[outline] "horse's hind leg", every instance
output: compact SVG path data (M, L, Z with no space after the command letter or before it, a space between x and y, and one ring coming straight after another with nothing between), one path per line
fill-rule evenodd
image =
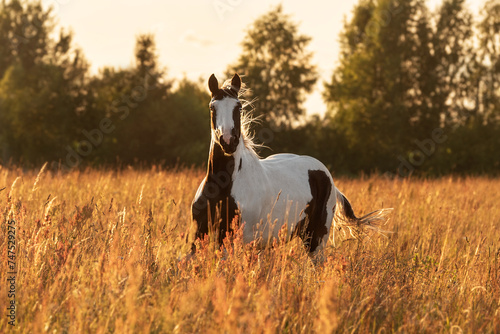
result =
M304 212L306 217L299 222L292 234L300 236L311 254L315 253L320 245L327 239L330 225L333 218L333 210L330 206L331 199L332 183L329 177L324 171L318 170L309 171L309 182L312 198Z

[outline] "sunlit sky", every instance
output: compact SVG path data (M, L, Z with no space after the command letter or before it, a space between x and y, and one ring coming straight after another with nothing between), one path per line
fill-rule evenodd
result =
M141 33L155 33L160 65L166 67L168 77L181 78L185 76L191 79L206 78L213 72L222 79L223 73L227 66L236 60L241 50L240 44L249 25L258 17L281 2L285 13L290 14L293 21L298 23L300 32L313 38L308 49L314 53L313 63L317 65L320 75L315 91L309 97L305 106L309 113L323 113L326 109L321 97L323 82L329 81L333 70L337 63L339 48L338 39L345 17L349 17L357 0L336 0L330 1L308 0L290 0L286 1L274 0L178 0L174 1L156 0L42 0L46 5L51 4L61 27L71 28L74 34L74 43L83 50L95 74L102 66L118 66L125 67L133 64L134 58L133 53L136 36ZM467 4L475 14L483 4L484 0L468 0ZM428 0L429 7L432 11L440 4L442 0Z

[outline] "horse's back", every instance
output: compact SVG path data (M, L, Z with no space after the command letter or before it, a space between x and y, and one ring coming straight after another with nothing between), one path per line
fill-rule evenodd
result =
M301 199L305 198L309 201L311 196L310 189L310 171L319 171L324 173L325 177L331 181L331 176L326 167L318 160L309 156L290 154L276 154L260 161L263 172L263 177L266 181L268 192L276 196L281 192L285 199L287 195L291 200L296 199Z
M325 173L330 180L332 180L330 173L324 164L315 158L308 156L284 153L269 156L268 158L261 160L261 164L268 173L273 175L282 174L290 174L291 176L301 174L308 174L309 171L321 171Z

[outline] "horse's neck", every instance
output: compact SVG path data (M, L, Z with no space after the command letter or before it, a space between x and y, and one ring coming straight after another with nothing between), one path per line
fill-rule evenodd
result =
M220 145L216 144L214 140L212 140L211 143L209 158L208 165L208 175L221 175L221 173L227 173L230 178L234 170L235 165L233 156L226 156L223 151Z
M240 142L236 151L234 155L235 159L235 165L238 171L241 171L243 167L247 170L250 169L256 171L261 167L260 160L256 154L252 149L246 147L243 137L241 137Z
M220 176L224 174L232 177L234 170L242 170L242 163L248 167L251 165L259 165L259 159L253 151L245 146L243 137L241 137L238 147L234 154L230 156L225 155L221 147L213 139L211 142L210 152L208 164L208 176Z

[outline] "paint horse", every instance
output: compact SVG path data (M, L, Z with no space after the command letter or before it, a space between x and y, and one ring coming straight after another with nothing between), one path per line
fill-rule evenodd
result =
M385 210L378 210L360 218L356 217L348 200L335 186L328 169L319 161L312 157L289 154L277 154L261 160L254 150L255 146L248 132L248 115L243 110L241 80L237 73L220 88L216 77L212 74L208 83L212 98L209 104L211 119L211 140L207 173L199 187L192 204L192 217L197 226L196 238L202 238L210 232L217 233L216 237L220 246L227 232L232 232L233 219L243 224L243 242L248 243L261 237L264 241L277 236L282 228L286 228L290 237L299 236L311 254L315 253L326 244L335 214L338 201L341 205L343 216L354 226L371 226L383 218ZM193 242L192 251L196 248Z

